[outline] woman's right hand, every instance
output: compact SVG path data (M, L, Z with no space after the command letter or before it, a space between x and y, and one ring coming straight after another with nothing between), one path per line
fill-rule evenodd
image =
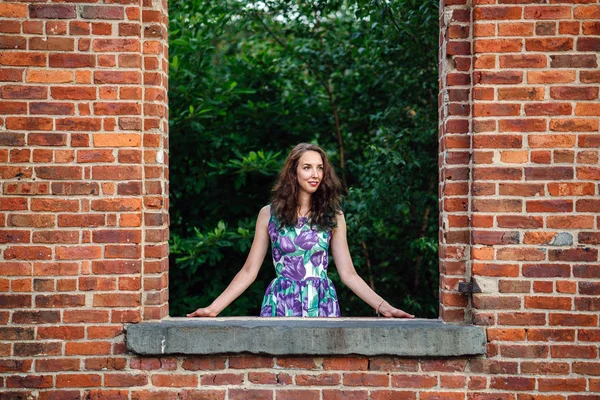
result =
M217 315L218 314L209 307L205 307L203 308L199 308L195 311L186 315L186 317L216 317Z

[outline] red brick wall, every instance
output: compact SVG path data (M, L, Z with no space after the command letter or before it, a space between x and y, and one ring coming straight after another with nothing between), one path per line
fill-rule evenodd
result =
M600 12L598 1L445 0L441 3L440 58L440 314L445 321L486 325L489 343L487 356L473 359L402 359L391 357L263 357L239 355L203 357L138 357L125 353L124 324L167 316L167 218L166 4L159 1L109 1L99 2L0 2L0 191L0 398L89 399L388 399L579 400L599 398L600 378L598 309L600 296L598 163ZM472 296L458 292L458 284L474 277L483 292Z

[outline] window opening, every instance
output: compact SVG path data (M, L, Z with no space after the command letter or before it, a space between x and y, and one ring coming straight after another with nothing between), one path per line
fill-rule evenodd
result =
M438 1L317 1L305 2L229 0L175 0L170 2L170 71L169 75L171 232L170 289L170 316L180 316L212 301L223 290L243 264L252 241L255 219L261 207L269 202L270 190L287 151L298 142L314 142L325 149L341 177L346 191L344 210L348 226L348 241L356 269L366 282L393 305L424 318L438 316L437 91ZM265 288L275 275L269 253L255 282L246 292L219 315L258 315ZM374 311L343 286L333 265L328 273L336 285L343 316L372 316Z

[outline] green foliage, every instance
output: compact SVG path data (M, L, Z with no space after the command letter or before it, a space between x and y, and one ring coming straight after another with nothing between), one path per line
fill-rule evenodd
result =
M287 151L298 142L316 142L326 150L346 183L345 211L352 257L359 274L390 302L425 317L437 316L437 216L437 2L432 0L342 0L330 1L172 0L170 5L170 154L172 251L170 293L171 315L180 315L207 304L226 287L244 262L253 233L253 225L259 209L269 201L270 189ZM265 286L275 276L269 254L255 283L223 315L257 315ZM372 315L372 310L337 281L340 302L344 315ZM331 268L332 279L337 280L335 268Z

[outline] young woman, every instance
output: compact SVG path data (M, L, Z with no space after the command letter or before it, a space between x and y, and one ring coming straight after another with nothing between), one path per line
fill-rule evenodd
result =
M335 289L331 280L327 277L328 253L330 248L341 279L354 293L376 310L377 314L387 317L410 318L414 316L392 306L374 292L356 272L349 251L346 236L346 223L340 205L340 182L324 151L316 145L301 143L294 147L288 156L273 189L272 203L262 208L257 219L255 237L246 262L223 293L215 299L211 305L188 314L187 317L215 317L249 287L255 280L270 243L277 276L267 288L263 301L260 316L265 317L293 316L312 317L340 317L340 309Z

